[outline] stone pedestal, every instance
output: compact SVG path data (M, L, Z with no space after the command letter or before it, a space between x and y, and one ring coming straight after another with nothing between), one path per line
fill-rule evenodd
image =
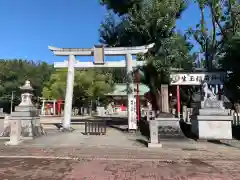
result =
M223 109L221 105L223 103L215 102L209 107L208 104L206 108L206 102L205 104L205 108L199 110L199 115L197 115L193 116L192 123L192 132L200 139L215 140L232 139L232 124L233 116L231 116L229 110ZM201 103L204 104L204 102Z
M154 120L150 120L149 122L150 134L150 142L148 145L148 147L162 147L161 140L166 140L174 139L172 140L180 139L184 139L186 138L182 132L180 126L179 119L174 117L170 117L166 116L166 117L155 118Z
M183 133L181 129L179 119L174 117L162 117L154 119L158 121L158 135L160 139L184 139L186 138Z
M14 111L9 118L10 125L10 141L5 144L8 145L16 145L22 142L21 141L21 140L28 139L32 139L35 137L45 134L43 129L40 124L40 118L37 113L37 109L33 106L17 106Z

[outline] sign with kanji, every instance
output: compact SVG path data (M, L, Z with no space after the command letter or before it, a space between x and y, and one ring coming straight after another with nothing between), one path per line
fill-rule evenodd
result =
M172 73L170 76L170 84L173 85L200 85L203 83L201 82L206 82L209 84L223 84L225 76L225 73L223 72L204 72L200 73Z

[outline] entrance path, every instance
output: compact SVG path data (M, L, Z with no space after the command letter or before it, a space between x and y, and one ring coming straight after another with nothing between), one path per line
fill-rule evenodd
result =
M240 180L240 160L239 155L240 151L237 147L232 147L222 144L220 145L206 142L184 141L175 140L167 141L162 140L163 148L152 149L146 148L142 142L144 138L138 134L137 135L125 133L113 128L107 128L107 136L88 136L82 135L82 126L78 125L75 132L70 133L60 132L56 130L47 130L47 136L43 136L30 141L26 141L22 144L18 146L4 146L4 141L0 140L0 175L1 179L18 180L25 180L29 179L36 180L175 180L205 180L209 179L218 180Z
M71 180L212 180L239 180L240 178L239 161L221 161L217 160L211 161L204 161L192 159L188 161L173 161L169 162L163 161L136 161L132 160L128 161L118 160L78 160L44 159L34 159L28 158L14 159L0 158L0 173L1 179L18 180Z
M72 132L60 132L57 130L46 130L47 135L37 138L33 141L25 141L24 145L22 146L29 145L39 147L76 147L83 146L88 147L86 146L107 147L135 147L133 148L140 147L144 147L144 145L143 144L136 141L136 136L134 135L129 135L113 128L107 128L107 132L106 135L96 136L83 135L84 129L84 125L75 125L71 127L77 128L76 129L76 130Z

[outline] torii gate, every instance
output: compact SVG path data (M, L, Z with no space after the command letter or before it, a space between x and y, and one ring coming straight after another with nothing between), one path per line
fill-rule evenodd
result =
M60 48L49 46L48 48L57 56L68 56L68 61L60 62L55 62L54 65L55 68L68 68L67 81L66 93L65 98L64 112L63 127L66 129L70 129L71 120L72 102L73 95L74 75L74 69L77 68L115 67L126 67L127 69L128 81L127 86L128 92L127 90L128 96L128 130L137 130L136 111L136 105L133 92L134 86L132 76L129 74L133 72L133 67L142 66L145 62L137 61L133 61L132 55L136 55L140 53L147 53L149 49L153 47L155 43L146 46L128 47L118 47L106 48L102 46L95 46L92 48ZM125 60L121 61L109 62L104 62L104 56L125 56ZM76 56L94 56L94 62L82 62L76 61Z

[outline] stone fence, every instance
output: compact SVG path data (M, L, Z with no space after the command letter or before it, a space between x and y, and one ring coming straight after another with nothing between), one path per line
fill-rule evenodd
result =
M185 122L187 123L191 123L191 116L193 112L193 108L189 108L183 107L183 111L181 115L181 119ZM237 113L233 110L229 110L229 114L233 116L233 120L232 125L235 126L240 126L240 113Z
M232 125L235 126L240 126L240 113L233 113L233 121Z

